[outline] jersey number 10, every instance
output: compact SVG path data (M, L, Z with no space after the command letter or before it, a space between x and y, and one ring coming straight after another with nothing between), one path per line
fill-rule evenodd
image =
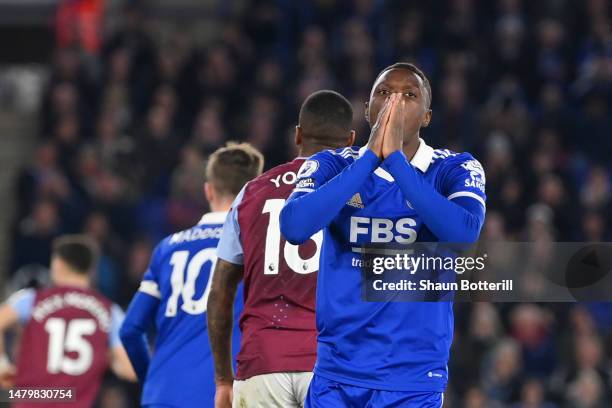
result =
M279 220L281 211L285 203L285 199L270 199L265 202L262 213L269 213L269 221L267 229L265 245L264 272L265 275L278 275L279 267L280 245L281 237ZM317 271L319 267L319 260L323 236L323 231L319 231L310 238L316 243L316 251L309 259L302 259L299 253L299 246L286 242L283 249L283 253L286 264L290 269L299 274L308 274Z
M205 312L210 291L210 287L215 264L217 260L215 248L206 248L196 253L188 263L190 252L185 250L173 252L170 263L173 267L170 280L172 292L167 302L165 316L170 317L177 315L178 302L179 296L184 300L180 308L188 314L197 315ZM211 263L209 277L203 295L198 299L194 299L196 288L196 281L199 276L204 265L207 261ZM187 275L185 280L185 269L187 269Z

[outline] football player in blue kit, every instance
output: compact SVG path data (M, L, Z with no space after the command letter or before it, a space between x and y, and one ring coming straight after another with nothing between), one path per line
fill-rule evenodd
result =
M367 302L362 299L362 272L354 260L363 245L391 243L436 242L471 243L477 241L485 216L485 176L481 164L468 153L457 153L444 149L432 149L418 134L431 120L431 89L427 78L416 66L406 63L397 63L381 71L374 84L366 108L366 118L373 128L367 146L323 151L309 158L301 167L295 189L282 210L280 221L282 234L293 244L300 244L322 228L324 232L317 290L316 315L318 334L317 360L306 403L306 407L441 407L448 378L448 361L454 326L452 302Z
M130 304L120 335L126 350L139 379L143 385L141 405L147 407L181 408L214 407L215 387L213 359L208 337L206 311L214 267L217 260L216 248L220 238L227 213L234 199L245 183L261 174L263 166L263 155L249 144L244 143L220 148L211 155L207 164L204 190L212 211L204 215L198 224L189 229L172 234L161 241L155 249L138 291ZM234 329L231 337L233 356L237 354L240 344L240 333L237 322L242 309L242 294L238 293L234 307ZM144 335L153 324L156 330L154 352L150 355Z

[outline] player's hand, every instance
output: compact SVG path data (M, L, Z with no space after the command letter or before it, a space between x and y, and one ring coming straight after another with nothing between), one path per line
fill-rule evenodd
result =
M12 388L14 385L15 376L16 372L15 366L11 365L2 368L0 372L0 388L7 389Z
M233 390L232 384L226 383L219 383L216 385L215 400L215 408L232 408Z
M382 151L382 155L383 159L398 150L402 150L403 142L405 119L405 101L400 93L394 93L392 97L393 101L389 114L389 120L386 127L385 136L383 140Z
M370 137L368 141L367 148L373 151L377 155L379 159L383 160L383 150L382 152L383 142L385 133L389 119L389 115L394 95L386 99L382 108L378 115L376 122L371 130Z

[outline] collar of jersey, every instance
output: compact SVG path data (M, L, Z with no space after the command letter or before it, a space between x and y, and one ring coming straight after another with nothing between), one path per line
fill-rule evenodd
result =
M209 224L224 224L226 216L227 216L227 212L211 212L204 214L201 219L198 223L198 225Z
M419 170L424 173L428 170L430 164L433 157L434 149L425 143L423 139L419 138L419 146L415 154L411 160L410 163ZM375 170L374 174L388 181L393 182L394 180L391 174L381 167L379 167ZM367 146L363 146L359 151L360 158L366 152Z

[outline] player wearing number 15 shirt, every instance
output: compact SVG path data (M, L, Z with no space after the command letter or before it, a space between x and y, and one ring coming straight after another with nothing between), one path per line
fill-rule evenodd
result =
M263 166L263 156L249 144L234 144L217 150L210 157L207 164L204 191L212 212L205 214L196 226L173 234L161 241L155 249L138 291L130 305L120 335L140 381L143 385L141 405L147 407L184 408L214 406L214 390L213 363L209 345L206 324L207 300L210 289L211 276L216 260L216 248L227 212L236 195L247 181L261 174ZM156 332L154 351L151 358L144 336L154 321ZM233 348L237 352L240 336L236 326L233 337L236 341ZM239 298L235 309L239 312L242 306Z
M60 237L54 242L50 270L53 287L38 289L24 289L14 294L0 309L0 339L3 335L3 330L20 322L23 326L19 348L16 373L3 352L0 372L3 387L71 389L73 400L69 402L24 401L15 403L12 407L23 408L31 407L46 408L69 406L79 408L91 407L95 400L104 374L109 365L118 376L132 381L136 378L119 339L119 327L124 315L119 307L90 287L90 274L96 264L96 246L88 237L74 235Z
M218 400L216 407L230 407L233 386L233 407L301 407L309 385L316 356L315 299L316 282L322 233L315 231L309 241L300 246L290 245L280 234L279 215L286 198L290 195L304 159L299 157L290 162L276 167L247 184L236 199L226 221L218 250L218 259L209 302L209 332L215 360ZM301 107L295 141L301 157L322 150L350 145L354 138L351 104L341 95L332 91L319 91L309 96ZM244 309L240 319L242 338L241 348L237 358L236 382L233 377L228 346L230 312L236 285L240 280L244 280ZM318 214L305 214L305 217L316 217Z

